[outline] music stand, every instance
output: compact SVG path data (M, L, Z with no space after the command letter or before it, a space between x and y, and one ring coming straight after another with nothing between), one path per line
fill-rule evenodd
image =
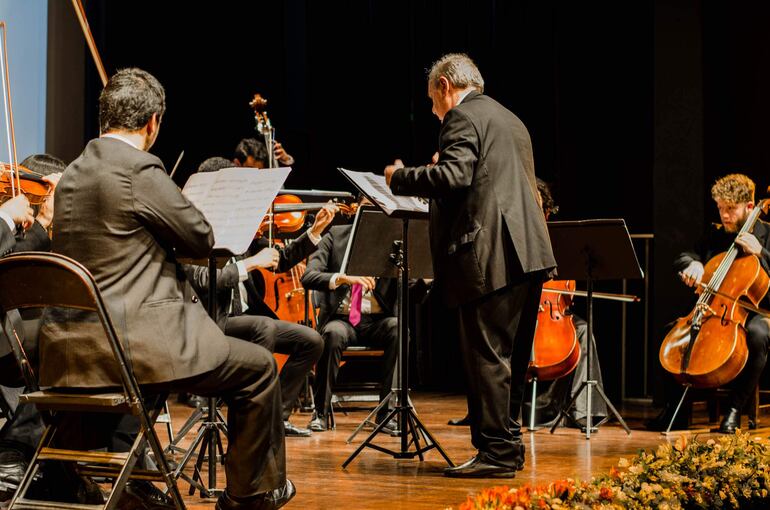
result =
M592 421L592 387L597 392L609 409L630 436L630 430L621 416L612 404L596 380L591 379L592 350L589 345L593 337L593 286L595 281L619 279L639 279L643 277L625 222L621 219L562 221L548 223L549 232L560 279L581 280L586 281L587 301L587 331L589 348L586 358L587 365L584 380L568 404L561 409L550 431L552 434L564 418L568 418L568 412L585 389L586 391L586 422L585 431L587 440L609 416L600 422L594 428Z
M290 172L290 168L267 169L256 172L250 169L228 168L214 172L192 174L182 192L204 215L211 225L215 235L216 243L206 262L194 261L189 262L208 266L209 275L208 296L208 312L212 320L217 323L218 308L217 297L217 270L225 265L231 257L245 252L256 234L258 227ZM209 397L206 412L199 408L185 425L185 433L190 430L198 419L203 419L197 435L174 472L174 477L181 477L190 483L190 496L199 489L201 497L211 497L221 494L224 490L217 488L217 461L224 463L224 453L220 432L227 432L226 424L218 408L218 397ZM191 459L196 449L200 447L192 478L182 472ZM203 486L201 470L203 462L208 459L208 486Z
M425 452L435 448L450 466L454 465L441 446L417 416L409 397L409 346L408 309L409 305L408 286L411 268L422 276L432 275L426 243L418 243L409 231L410 219L425 232L426 214L422 211L392 210L388 216L378 211L362 209L363 214L359 213L352 235L362 238L367 225L380 228L373 230L379 240L394 240L394 242L362 243L349 244L348 274L372 276L371 272L379 265L379 273L392 277L397 269L398 285L398 304L399 380L396 391L397 405L374 429L341 466L345 468L367 447L388 454L397 459L418 457L423 462ZM400 432L400 450L392 450L373 443L373 439L379 434L387 423L397 416ZM382 408L394 396L393 392L384 399L373 413ZM415 247L422 246L422 250L409 251L410 240L414 240ZM385 224L392 237L386 237L384 229ZM376 205L376 200L368 195L365 190L361 190ZM424 439L424 447L420 441L420 434ZM392 243L394 251L389 251ZM400 226L400 238L398 232Z

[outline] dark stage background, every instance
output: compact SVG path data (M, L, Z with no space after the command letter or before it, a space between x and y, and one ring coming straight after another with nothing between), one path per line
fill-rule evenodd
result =
M556 219L624 217L632 233L655 233L651 259L651 289L647 375L645 379L642 307L630 307L625 373L626 397L646 396L653 393L658 346L665 323L689 309L693 302L669 269L673 255L693 242L707 223L718 219L707 193L712 180L733 170L749 174L763 191L769 185L767 130L770 35L766 29L770 6L761 2L672 0L580 3L536 0L366 1L315 2L303 0L200 3L114 0L87 2L87 13L108 72L135 65L155 74L166 87L168 108L154 152L171 167L181 149L186 155L177 177L180 186L201 160L214 155L230 156L239 138L253 135L253 115L247 103L256 91L269 100L268 111L280 140L297 159L288 187L348 189L336 167L378 171L398 156L408 165L426 163L437 147L438 121L431 113L424 74L433 61L446 52L463 51L475 59L487 83L486 92L517 114L531 130L538 176L552 183L561 211ZM58 70L49 81L49 149L68 159L75 157L87 139L98 135L96 104L101 85L66 2L50 0L49 69ZM621 388L620 305L601 302L596 310L597 334L607 393L617 400ZM419 347L421 383L434 387L453 388L457 363L450 332L439 329ZM600 288L620 291L616 282ZM641 293L641 286L633 283L628 290Z

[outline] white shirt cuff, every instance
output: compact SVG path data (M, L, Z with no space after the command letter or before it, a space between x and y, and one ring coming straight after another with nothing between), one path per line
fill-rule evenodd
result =
M339 285L337 282L338 277L342 274L340 273L334 273L331 278L329 282L329 289L331 290L335 290Z
M317 246L320 242L321 241L321 237L313 233L311 229L308 229L307 233L309 238L313 244Z
M16 226L14 222L12 217L6 212L2 211L0 211L0 218L2 218L6 223L11 231L12 232L14 232Z
M243 260L239 260L235 263L238 269L239 277L239 282L242 282L248 279L248 273L246 269L245 262L244 264Z

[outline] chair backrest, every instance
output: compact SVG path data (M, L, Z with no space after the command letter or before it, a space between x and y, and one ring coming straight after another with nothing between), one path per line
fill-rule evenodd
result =
M0 308L3 316L16 309L52 307L77 309L96 313L101 323L107 339L120 368L124 388L131 402L137 402L139 395L138 385L129 365L123 348L117 335L94 278L84 266L74 260L59 254L38 252L26 252L8 256L0 260Z

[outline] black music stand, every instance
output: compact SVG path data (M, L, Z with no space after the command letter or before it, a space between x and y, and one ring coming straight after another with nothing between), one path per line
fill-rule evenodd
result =
M440 445L417 416L409 397L409 347L408 310L409 306L408 285L411 270L413 277L432 277L432 268L427 240L426 213L400 210L393 211L389 216L372 208L362 208L357 215L346 257L349 262L344 269L347 274L384 277L398 277L398 303L399 381L389 395L383 399L358 428L356 432L368 421L371 416L387 404L392 398L396 398L396 406L374 429L372 433L364 440L342 465L343 469L367 447L390 455L397 459L418 457L422 461L426 451L435 448L450 466L455 466ZM397 418L400 432L400 450L393 450L377 445L372 442L392 418ZM372 238L378 239L377 243L370 242ZM424 447L420 441L420 435L424 441ZM412 219L412 230L408 229Z
M174 441L165 450L169 452L180 451L178 443L196 423L201 422L196 436L184 453L183 457L173 473L176 478L181 477L190 484L189 495L193 495L196 489L200 492L200 497L211 498L219 495L225 490L217 488L217 462L224 464L224 451L220 433L228 434L226 422L219 409L219 399L215 397L208 397L206 406L199 407L187 421ZM208 297L208 313L216 324L218 317L217 282L217 270L223 267L233 255L228 251L214 249L208 259L209 280ZM199 450L192 477L183 472L185 468L195 453L196 449ZM201 470L204 460L208 460L208 486L203 485Z
M595 281L619 279L639 279L643 277L625 222L621 219L609 219L605 220L592 220L549 222L548 227L554 253L558 266L559 279L580 280L586 281L587 301L587 331L589 347L584 381L567 405L561 409L549 432L553 433L562 420L569 417L568 412L582 393L586 389L586 423L585 427L586 439L590 440L591 433L598 431L598 427L607 420L609 416L594 426L592 422L592 388L596 391L625 430L630 436L630 430L621 416L598 384L597 380L590 379L592 358L590 344L593 337L593 286Z

